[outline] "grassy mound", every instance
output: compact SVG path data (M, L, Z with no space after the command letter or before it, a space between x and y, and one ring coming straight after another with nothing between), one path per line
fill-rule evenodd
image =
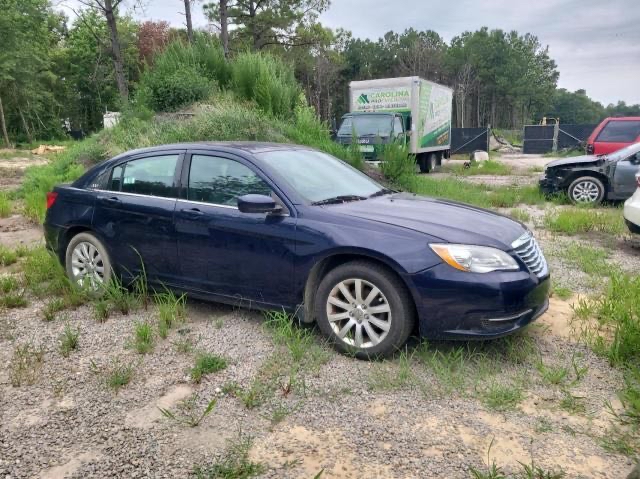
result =
M49 165L30 168L26 173L24 182L19 194L23 198L25 215L34 221L42 222L45 214L45 196L56 184L70 182L80 176L86 168L128 150L170 143L206 141L264 141L303 144L323 150L348 162L359 169L363 166L359 151L346 148L331 141L326 126L319 122L309 108L299 105L288 119L278 118L263 111L253 102L238 100L233 93L218 93L207 101L192 108L193 115L186 119L178 115L167 115L149 119L133 116L125 117L117 127L98 133L57 155Z

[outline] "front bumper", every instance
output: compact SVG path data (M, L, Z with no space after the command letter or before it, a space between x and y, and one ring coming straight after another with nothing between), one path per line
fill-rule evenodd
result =
M562 191L559 179L555 178L542 177L539 181L539 187L541 191L544 195L553 195L558 193Z
M626 200L624 204L624 209L623 213L625 221L628 227L631 232L636 234L640 234L640 188L637 188L633 196Z
M421 336L433 339L492 339L510 334L528 325L544 313L548 307L548 297L550 286L549 275L539 278L527 271L476 274L458 271L445 264L440 264L426 271L408 276L416 302Z

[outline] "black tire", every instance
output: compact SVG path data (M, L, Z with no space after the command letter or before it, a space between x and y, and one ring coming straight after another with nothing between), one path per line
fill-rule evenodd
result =
M109 255L103 243L93 234L89 232L82 232L73 237L68 243L65 255L65 267L68 278L74 283L82 287L88 287L90 292L96 295L101 294L104 290L103 285L106 286L112 278L113 270ZM82 242L92 246L98 254L92 257L95 261L95 267L92 260L91 266L96 268L97 274L102 277L102 281L92 281L87 284L82 283L81 276L74 274L73 252ZM102 274L98 273L100 268L102 268Z
M430 172L434 171L438 165L438 161L437 156L435 153L429 153L427 156L427 171Z
M414 305L407 289L400 279L386 268L378 264L366 261L354 261L339 266L328 272L320 282L315 298L314 311L317 322L320 329L338 351L352 355L360 359L367 359L390 355L403 346L413 329L415 321ZM344 340L340 338L332 325L341 330L348 321L355 321L354 316L340 321L329 322L328 315L329 301L330 295L341 282L353 280L361 280L378 288L381 293L379 304L388 304L391 312L380 315L388 320L389 327L386 335L375 325L359 318L368 325L360 323L363 334L370 338L366 328L373 328L382 338L376 345L370 339L368 347L358 347L353 344L348 344L350 337ZM379 321L380 316L372 318ZM353 322L354 329L359 327ZM383 303L381 298L386 299Z
M606 192L606 188L603 182L597 177L588 175L579 177L572 181L567 190L568 197L572 203L583 203L600 204L604 199Z

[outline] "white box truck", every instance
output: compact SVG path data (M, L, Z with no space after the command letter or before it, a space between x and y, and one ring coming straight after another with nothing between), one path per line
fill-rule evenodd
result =
M344 115L336 136L338 143L349 144L355 139L359 144L365 160L372 161L380 160L378 153L381 145L397 141L407 142L410 153L416 155L417 162L422 172L428 172L441 163L442 158L448 158L450 152L453 92L450 88L414 76L351 82L349 86L350 106L350 113Z

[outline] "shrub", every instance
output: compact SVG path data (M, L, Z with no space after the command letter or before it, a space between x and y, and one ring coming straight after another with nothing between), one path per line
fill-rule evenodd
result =
M416 173L416 160L414 155L409 154L407 146L393 143L385 145L382 149L381 154L382 161L381 168L384 175L393 183L401 187L405 187L410 184L412 178Z
M177 40L169 44L165 50L155 57L153 67L149 67L142 73L139 90L136 99L140 109L148 107L156 111L172 111L189 104L206 98L217 84L224 88L230 81L230 68L219 45L203 35L197 35L195 40L192 44Z
M247 52L239 55L232 64L232 87L235 93L241 98L254 101L264 112L277 116L284 116L293 112L300 92L300 88L295 78L292 68L278 59L268 54Z
M164 71L157 67L143 75L141 82L142 95L144 95L144 102L155 111L171 111L205 98L212 90L214 83L205 77L198 67L184 64L178 71Z

